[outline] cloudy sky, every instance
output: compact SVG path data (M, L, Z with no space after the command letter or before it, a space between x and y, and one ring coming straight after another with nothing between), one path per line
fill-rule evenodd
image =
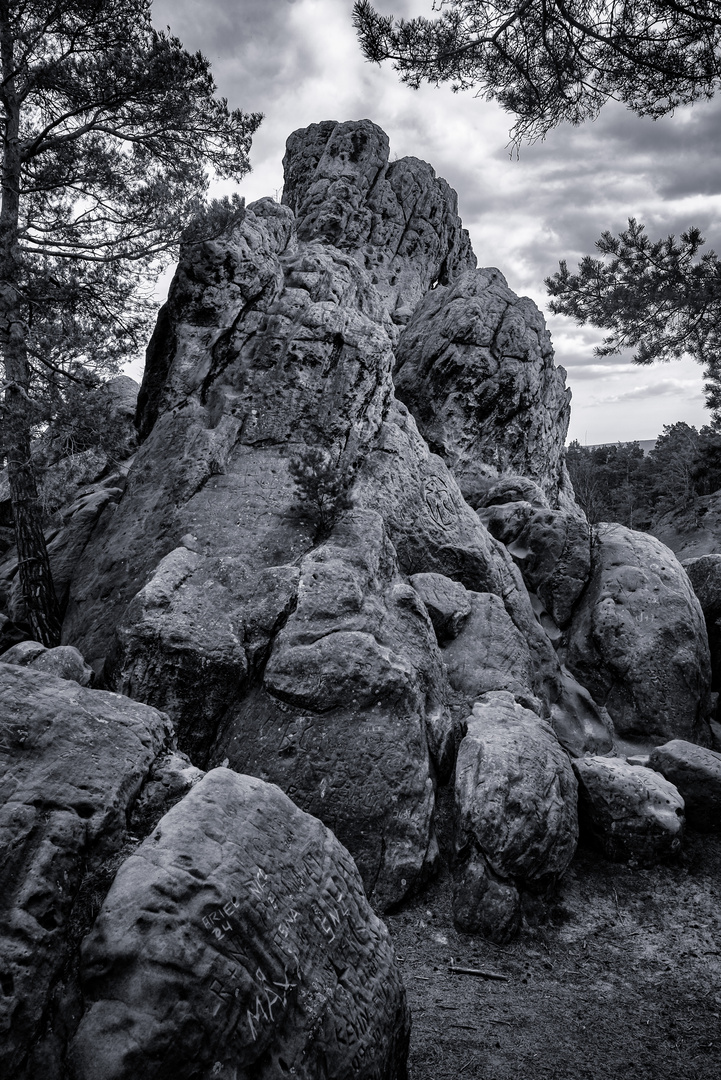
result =
M232 106L265 113L251 152L252 171L238 186L248 202L265 195L281 196L284 143L289 132L317 121L370 118L389 134L392 156L412 155L427 160L458 192L461 217L469 230L480 265L499 267L516 293L531 296L544 311L553 336L557 362L565 367L574 402L569 437L588 443L654 438L664 425L681 419L698 426L705 422L700 368L690 360L638 369L620 357L594 358L593 347L603 334L549 313L543 281L564 257L572 267L606 228L617 233L631 215L644 222L652 238L679 233L692 224L700 227L711 249L721 249L721 98L656 122L640 119L618 105L606 105L596 123L555 129L542 143L522 148L518 160L508 152L508 131L513 120L495 105L472 96L426 86L417 92L401 85L390 65L372 66L362 59L351 24L351 0L154 0L154 21L171 28L190 50L200 49L211 61L218 88ZM397 15L429 14L433 0L377 0L376 9Z

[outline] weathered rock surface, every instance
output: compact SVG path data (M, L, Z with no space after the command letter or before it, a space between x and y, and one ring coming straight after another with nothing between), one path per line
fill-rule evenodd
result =
M287 140L284 167L283 203L293 210L298 222L298 238L303 241L321 240L351 254L364 269L383 300L394 323L405 324L422 296L437 282L445 284L476 264L469 237L458 216L456 193L427 163L411 157L389 162L389 143L386 134L369 120L342 122L328 121L295 131Z
M661 774L677 788L684 801L687 825L702 832L721 832L721 754L683 740L676 739L654 749L649 756L649 766Z
M559 628L565 627L570 621L574 606L587 582L591 571L591 534L588 522L577 507L570 506L554 510L537 498L532 502L526 498L504 501L510 493L507 484L500 483L490 489L478 511L478 515L494 537L505 545L519 567L528 590L537 595Z
M576 607L567 636L565 661L572 674L589 690L597 704L606 708L619 734L629 737L693 737L701 732L709 708L710 664L704 616L687 576L671 551L654 538L613 523L595 526L590 583Z
M566 869L574 853L578 835L577 810L577 788L569 760L558 743L550 726L534 713L520 706L509 692L488 693L467 718L468 730L459 748L455 783L457 868L455 872L454 919L463 930L480 931L499 942L509 939L520 923L520 894L522 890L542 891L552 886Z
M500 597L509 616L528 644L533 662L533 691L549 700L556 700L560 692L560 669L551 642L535 618L528 594L519 571L504 546L491 536L465 501L453 476L440 458L430 452L404 405L393 402L372 446L358 469L352 495L356 504L377 510L382 516L404 574L439 573L459 582L470 591L492 593Z
M312 1080L324 1075L339 1080L405 1079L409 1021L404 992L389 935L369 907L352 859L324 825L301 812L274 785L216 768L162 819L157 829L121 867L83 951L83 987L89 1006L74 1040L71 1057L76 1080L130 1080L158 1074L198 1078L252 1076L262 1080L289 1074Z
M6 664L17 665L45 672L60 678L73 680L82 686L89 686L93 679L93 671L85 662L78 650L71 646L60 646L50 649L35 641L23 641L2 653L2 662Z
M416 592L403 582L379 513L357 510L344 514L327 540L302 559L296 607L276 637L263 676L263 683L229 710L211 759L279 784L297 804L329 825L355 858L369 896L380 909L397 902L417 884L424 869L437 856L432 824L434 800L430 758L436 771L449 772L453 747L451 720L446 708L444 673L431 622Z
M466 272L448 285L441 284L423 297L399 340L395 375L396 393L414 414L422 434L434 451L443 457L455 475L465 498L476 507L490 486L505 473L520 474L538 482L554 506L561 500L573 503L573 494L564 465L563 448L570 415L570 391L565 388L565 371L554 364L551 340L540 311L529 298L519 298L509 289L503 275L493 268Z
M471 605L467 591L459 582L455 582L441 574L427 573L420 573L410 576L410 583L422 600L427 610L440 644L457 637L471 612Z
M442 649L450 686L462 696L468 708L487 692L505 690L521 697L529 697L534 680L532 660L528 644L507 613L501 599L494 594L467 592L472 611L459 635Z
M5 650L2 655L2 662L24 667L31 665L34 660L44 654L48 650L42 643L32 639L25 639Z
M684 825L684 801L674 785L649 768L630 765L624 759L598 756L589 756L572 762L579 784L579 803L582 827L592 836L607 857L616 861L631 861L650 866L661 859L679 853L682 844Z
M172 714L182 747L201 763L206 762L220 716L247 687L248 661L244 647L245 627L228 583L235 568L231 565L225 574L223 558L213 560L209 568L202 554L180 545L161 560L149 582L134 596L117 631L115 642L105 665L104 679L121 693L148 702ZM288 567L286 603L274 614L277 620L294 600L297 572Z
M171 748L158 756L151 767L143 787L133 805L129 821L129 825L134 835L145 837L153 830L162 816L191 790L205 775L203 771L195 767L187 756L175 748Z
M0 998L0 1074L20 1080L37 1080L61 1055L67 1031L77 1022L78 992L73 983L74 958L80 938L93 919L95 898L108 887L127 837L127 815L157 756L168 746L172 733L168 719L153 709L113 694L94 691L34 669L0 663L0 725L3 737L0 764L0 849L3 853L0 875L0 971L3 977Z

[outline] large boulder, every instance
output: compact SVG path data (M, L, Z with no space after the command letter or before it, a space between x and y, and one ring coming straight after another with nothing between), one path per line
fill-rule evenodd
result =
M601 524L594 529L591 578L575 608L568 632L564 659L572 674L590 691L596 703L606 708L618 732L627 738L665 740L675 737L701 736L709 708L710 665L708 644L703 613L686 574L672 552L651 535L639 533L618 524Z
M656 748L649 755L649 766L661 774L677 788L685 803L686 820L692 828L705 832L721 832L721 754L678 738Z
M20 1080L33 1080L42 1075L56 1075L67 1032L77 1020L78 992L75 977L79 939L89 927L119 861L131 845L127 823L135 801L156 759L170 747L172 730L166 716L149 707L112 694L84 689L76 683L28 667L0 664L0 711L3 755L0 765L0 849L4 853L0 885L0 970L3 978L0 999L0 1074Z
M675 786L651 769L627 763L624 759L590 755L572 762L579 784L579 804L583 832L594 840L609 859L650 865L680 852L684 829L684 802Z
M305 810L325 820L355 858L370 898L381 909L399 901L418 883L425 866L435 858L436 846L432 826L434 798L431 770L448 773L453 744L450 718L446 708L443 665L431 622L416 592L400 578L395 553L378 514L367 509L345 513L327 540L302 559L296 607L275 639L261 684L229 710L211 756L212 763L228 762L238 772L249 772L279 784Z
M707 620L715 620L721 616L721 554L713 553L684 561L682 565L687 574Z
M277 787L218 768L205 776L160 822L157 828L121 867L83 949L82 986L88 1006L72 1046L71 1059L75 1080L129 1080L162 1075L183 1078L252 1076L264 1080L292 1074L304 1080L325 1076L340 1080L405 1080L409 1027L405 996L390 937L370 908L352 859L325 826L297 809Z
M499 942L508 940L520 925L522 891L544 892L554 885L570 863L578 839L577 788L570 763L548 724L516 702L510 692L488 693L467 718L467 732L459 748L455 783L457 859L453 906L455 923L464 930L481 932Z
M570 416L570 391L565 388L565 371L554 364L551 340L541 313L531 299L514 295L499 270L491 268L470 271L424 295L399 340L395 378L397 394L413 413L425 440L450 466L471 506L477 506L490 486L505 474L520 474L539 483L553 505L574 500L564 461L564 444Z

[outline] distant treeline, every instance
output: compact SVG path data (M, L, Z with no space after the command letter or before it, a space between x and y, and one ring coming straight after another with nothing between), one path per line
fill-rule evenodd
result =
M671 510L692 508L700 497L721 489L721 430L707 426L699 430L683 422L664 426L653 448L646 457L638 441L586 447L575 440L568 446L566 460L576 495L590 522L615 521L637 530L650 529L662 515Z

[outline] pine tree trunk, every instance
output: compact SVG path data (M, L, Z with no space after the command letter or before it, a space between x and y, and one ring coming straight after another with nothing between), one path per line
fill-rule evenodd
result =
M21 165L19 135L20 106L15 88L13 46L6 3L0 3L0 52L3 80L0 98L5 115L0 216L0 343L5 367L4 440L15 528L21 589L27 618L37 640L50 647L59 644L61 625L42 525L42 515L30 453L31 413L28 395L29 383L26 342L27 329L22 317L20 296L18 291L20 259L18 236L19 226Z

